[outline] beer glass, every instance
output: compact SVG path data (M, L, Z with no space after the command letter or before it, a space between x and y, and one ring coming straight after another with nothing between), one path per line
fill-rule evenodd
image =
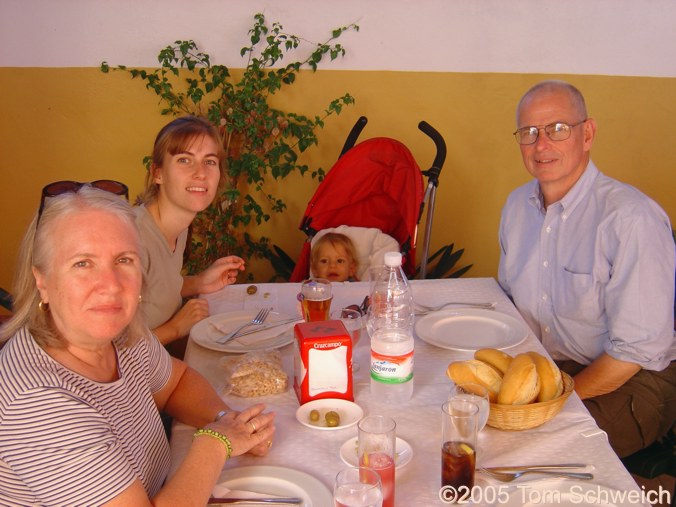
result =
M321 278L311 278L302 282L301 289L303 316L306 322L324 321L329 319L330 308L332 297L331 281Z

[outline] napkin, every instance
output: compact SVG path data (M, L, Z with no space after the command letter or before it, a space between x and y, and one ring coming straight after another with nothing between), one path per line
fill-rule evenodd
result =
M273 495L265 493L251 491L241 490L232 490L222 485L216 484L212 492L212 497L217 498L281 498L277 495Z
M275 341L283 334L287 333L298 322L292 322L267 329L267 326L273 326L276 322L287 320L292 317L284 316L273 316L260 326L245 328L242 332L256 331L245 335L234 338L239 345L247 347ZM214 329L219 333L218 337L225 335L233 330L233 326L230 324L226 325L222 323L210 322Z

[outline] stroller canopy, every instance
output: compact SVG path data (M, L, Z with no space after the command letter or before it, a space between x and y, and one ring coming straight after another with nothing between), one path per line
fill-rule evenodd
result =
M404 269L410 277L415 271L415 250L417 226L424 199L423 176L409 149L397 140L379 137L366 140L347 150L329 171L307 206L300 228L310 237L320 230L344 225L362 227L377 228L396 239L405 255ZM307 241L290 281L300 281L307 276L309 265L309 243Z

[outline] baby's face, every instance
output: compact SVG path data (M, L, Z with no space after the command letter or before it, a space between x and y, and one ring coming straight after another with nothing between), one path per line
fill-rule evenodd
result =
M316 277L325 278L331 281L345 281L355 275L355 263L348 255L344 248L340 245L335 246L329 243L325 243L319 246L317 260L313 266L313 272Z

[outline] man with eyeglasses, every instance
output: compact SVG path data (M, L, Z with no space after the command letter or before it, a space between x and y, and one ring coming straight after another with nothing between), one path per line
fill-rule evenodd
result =
M556 362L574 377L576 390L620 457L630 455L664 436L676 420L676 355L673 326L675 250L669 218L655 202L636 189L602 174L589 158L597 123L587 115L584 99L578 89L563 81L545 81L529 89L518 104L514 136L520 147L525 168L535 179L511 193L503 209L499 234L501 250L499 282Z

